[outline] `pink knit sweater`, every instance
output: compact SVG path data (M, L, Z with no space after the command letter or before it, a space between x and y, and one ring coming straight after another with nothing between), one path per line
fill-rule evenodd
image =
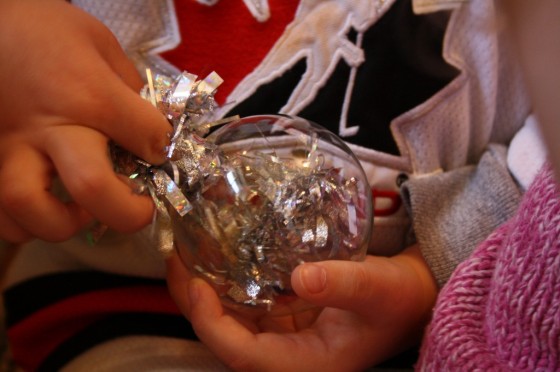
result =
M492 370L517 371L560 370L560 195L550 168L545 166L527 192L516 215L507 223L498 229L474 251L471 257L460 265L441 292L435 308L432 322L426 333L417 367L418 370L433 371L450 370L455 371Z

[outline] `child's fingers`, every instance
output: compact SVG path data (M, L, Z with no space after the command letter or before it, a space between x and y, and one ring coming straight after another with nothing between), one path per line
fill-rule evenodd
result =
M324 307L333 307L360 313L369 313L374 309L381 312L384 305L388 305L384 299L389 298L394 299L399 290L398 274L392 265L388 265L385 258L377 258L369 257L365 262L337 261L326 261L315 263L307 263L296 267L292 276L292 285L300 297L316 305ZM371 308L366 304L372 304Z
M156 109L152 104L140 97L139 91L132 89L129 85L136 84L132 76L121 76L124 80L118 78L113 70L106 66L100 69L99 82L93 82L87 95L77 99L74 119L78 122L100 131L123 147L152 164L159 164L165 160L166 148L169 142L169 134L173 129L163 114Z
M257 337L233 317L226 314L215 291L203 279L195 278L189 282L188 291L190 303L190 320L197 335L220 359L235 370L257 370L253 354L258 346Z
M310 329L295 333L277 333L268 329L261 332L253 325L245 324L238 318L229 314L222 306L218 297L210 285L200 278L189 281L189 293L191 305L191 322L198 336L220 359L234 370L249 371L259 371L263 370L278 371L301 370L311 370L315 367L321 370L325 370L324 366L330 364L324 360L330 356L326 341L321 339L321 335ZM341 370L332 365L332 370Z
M81 53L82 63L68 68L59 80L60 83L46 88L46 99L42 100L41 108L50 118L50 122L42 122L41 126L50 125L54 126L80 124L101 132L128 150L152 164L159 164L165 160L165 148L168 144L172 127L162 113L149 102L141 97L138 85L142 85L137 72L131 71L127 61L119 59L120 62L104 60L98 51L87 50Z
M32 235L48 241L61 241L69 238L88 221L88 214L72 203L64 204L50 192L52 169L48 160L34 149L24 145L13 147L5 156L0 175L0 189L2 210L9 215L18 226L26 232ZM8 229L14 232L14 237L26 235L12 225L9 221L4 221L9 225Z
M77 126L58 127L45 143L45 150L51 158L63 183L75 202L81 206L99 220L117 231L126 232L136 231L146 225L151 221L153 213L153 203L149 197L135 194L130 187L121 180L114 171L107 153L107 138L100 133L90 128Z

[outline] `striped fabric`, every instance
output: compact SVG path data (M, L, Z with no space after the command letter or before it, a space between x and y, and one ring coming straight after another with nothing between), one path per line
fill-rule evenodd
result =
M87 272L76 271L51 274L33 278L7 289L4 294L7 332L14 361L25 370L42 370L47 371L58 370L68 362L93 346L120 337L132 335L152 335L196 340L196 337L190 325L181 314L168 294L165 281L161 280L130 277L91 271Z

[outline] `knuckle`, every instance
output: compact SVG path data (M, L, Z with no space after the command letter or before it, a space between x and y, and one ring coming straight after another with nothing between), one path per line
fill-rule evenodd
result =
M103 171L90 169L88 170L82 170L77 172L67 182L67 187L76 200L83 200L99 194L103 192L106 186L106 176Z
M370 274L364 265L356 265L354 269L353 275L350 276L351 280L351 284L348 288L351 298L369 298L373 296L375 287L372 283L371 276Z
M53 103L51 109L70 121L82 123L86 125L93 122L98 123L102 123L106 116L104 109L106 105L102 90L101 88L97 87L95 82L90 82L86 75L81 81L80 94L71 96Z
M15 211L19 211L27 205L30 205L35 198L35 193L30 189L21 185L11 183L9 184L5 184L0 193L0 203L2 204L3 208L11 212Z
M105 88L98 83L100 82L90 81L85 88L85 89L81 98L82 102L80 102L75 106L80 109L85 123L90 123L94 124L96 128L100 129L112 122L112 117L114 114L114 101L108 96ZM77 115L81 115L78 112Z

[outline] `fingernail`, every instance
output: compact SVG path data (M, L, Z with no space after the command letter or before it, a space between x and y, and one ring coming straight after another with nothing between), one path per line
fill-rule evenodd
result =
M156 159L154 159L155 164L158 165L166 161L170 146L171 146L171 132L167 132L165 138L163 141L159 140L156 142L154 142L154 147L152 147L153 153Z
M325 289L326 283L327 278L325 269L319 266L312 264L306 264L301 270L300 279L305 289L310 293L317 293L321 292Z

